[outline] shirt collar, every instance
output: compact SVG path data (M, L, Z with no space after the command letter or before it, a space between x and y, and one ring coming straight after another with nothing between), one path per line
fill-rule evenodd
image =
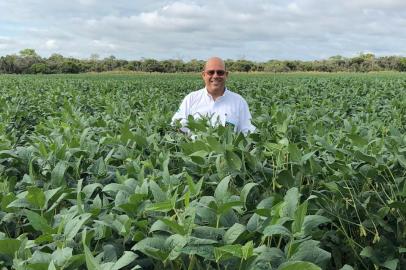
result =
M228 91L227 87L225 87L225 90L222 96L218 97L217 101L218 100L220 100L227 96L229 93L229 89ZM204 89L205 93L207 96L208 97L211 99L213 99L212 97L207 90L206 86Z

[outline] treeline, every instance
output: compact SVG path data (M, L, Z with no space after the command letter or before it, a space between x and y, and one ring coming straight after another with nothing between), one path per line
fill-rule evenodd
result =
M160 61L153 59L131 60L126 60L118 59L113 56L101 59L97 55L93 55L88 59L78 59L69 57L65 57L59 54L54 54L47 58L41 57L32 49L25 49L16 54L8 55L0 57L0 73L5 74L42 74L75 73L117 71L156 72L168 73L183 72L200 72L203 68L204 64L204 60L191 60L187 62L180 60L164 60ZM406 71L406 57L394 56L377 57L373 54L361 54L352 58L347 58L340 56L334 56L324 60L309 61L289 60L270 60L266 62L257 62L246 60L226 60L226 65L229 71L248 72L359 72L382 71Z

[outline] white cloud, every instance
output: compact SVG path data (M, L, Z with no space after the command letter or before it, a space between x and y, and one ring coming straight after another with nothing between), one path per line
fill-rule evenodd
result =
M95 0L78 0L79 4L90 6L96 4L97 1Z
M55 40L53 39L49 39L51 40L47 40L45 43L45 47L48 49L54 49L58 48L58 47Z
M259 60L278 59L316 59L338 54L351 56L362 51L371 51L377 54L406 54L404 47L406 32L406 1L350 0L337 1L313 0L275 0L271 1L257 0L246 1L236 0L175 1L167 0L153 1L117 0L113 2L106 0L42 1L30 0L0 1L0 55L17 52L27 47L36 49L38 53L45 56L57 52L67 56L88 57L95 52L102 57L114 55L120 58L134 59L150 57L164 59L181 56L187 59L195 58L202 59L215 54L228 58L238 58L243 56L247 59Z
M10 38L5 37L1 37L0 35L0 50L5 50L9 48L10 46L11 41Z
M378 0L342 0L343 4L348 7L352 8L373 9L387 9L385 10L392 9L405 8L406 6L406 2L403 0L384 0L386 1Z

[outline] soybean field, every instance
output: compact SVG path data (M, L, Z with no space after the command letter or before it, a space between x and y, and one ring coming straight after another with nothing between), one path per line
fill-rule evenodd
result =
M342 269L406 269L406 75L399 73L351 74L243 74L231 74L226 86L241 95L248 101L256 131L248 136L234 133L229 127L211 127L205 119L188 119L193 136L185 135L169 123L185 94L204 87L199 74L110 74L14 76L0 76L0 269L65 270L82 269L265 269L291 270Z

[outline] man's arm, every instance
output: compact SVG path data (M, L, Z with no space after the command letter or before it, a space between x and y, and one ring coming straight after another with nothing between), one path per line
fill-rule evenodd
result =
M181 126L180 130L185 133L188 133L190 129L186 128L188 115L189 115L190 107L190 100L189 96L186 96L181 103L179 108L176 112L172 118L171 123L171 125L175 125L176 121L179 120L181 124Z
M242 100L242 103L240 109L239 118L239 122L238 131L242 132L245 136L248 132L254 132L256 128L255 127L251 122L252 117L247 103L245 100Z

